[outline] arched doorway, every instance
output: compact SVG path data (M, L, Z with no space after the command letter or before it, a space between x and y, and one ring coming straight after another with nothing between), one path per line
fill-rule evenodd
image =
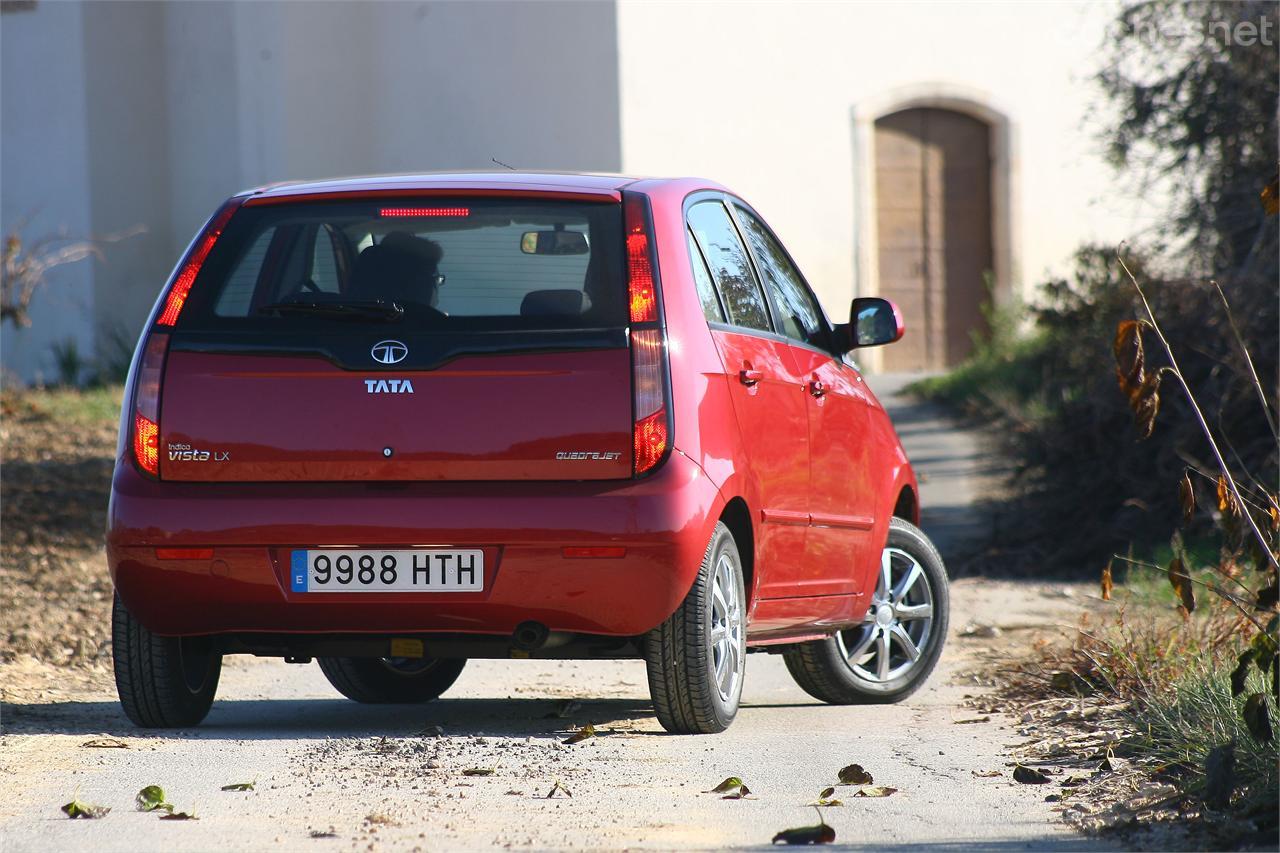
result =
M906 338L883 352L882 369L889 371L941 369L955 364L971 352L973 332L987 329L981 306L992 299L984 283L993 270L991 151L991 129L985 122L964 113L936 107L913 107L882 116L874 124L875 221L879 294L899 304L909 331Z

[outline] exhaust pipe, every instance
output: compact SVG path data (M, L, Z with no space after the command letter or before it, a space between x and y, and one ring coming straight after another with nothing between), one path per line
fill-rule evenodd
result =
M544 624L534 621L526 621L518 625L512 635L512 643L515 648L524 651L534 651L544 646L550 633L548 628Z

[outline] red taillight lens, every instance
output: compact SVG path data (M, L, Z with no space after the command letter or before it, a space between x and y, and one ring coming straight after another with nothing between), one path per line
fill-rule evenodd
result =
M161 381L169 338L168 333L154 332L147 337L135 380L134 395L133 447L136 461L140 468L154 476L158 476L159 458L159 406Z
M139 414L135 414L134 431L134 452L138 465L145 471L153 475L158 475L159 458L158 447L158 439L159 429L157 423Z
M633 470L636 475L647 473L657 467L667 455L671 442L671 422L669 404L669 370L666 349L666 334L660 323L656 258L649 222L647 201L641 195L625 194L624 199L624 222L627 254L633 378L634 445Z
M231 217L241 204L242 199L234 199L223 206L202 234L188 256L167 295L164 307L156 321L157 325L174 326L203 264Z
M665 410L661 410L635 423L634 436L634 469L636 474L642 474L654 468L662 459L666 452L668 440L668 424Z
M628 196L624 205L629 291L630 321L634 323L655 322L658 318L656 290L644 204L639 196Z

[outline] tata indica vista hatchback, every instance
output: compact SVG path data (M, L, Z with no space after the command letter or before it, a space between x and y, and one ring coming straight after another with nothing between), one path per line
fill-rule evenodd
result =
M126 392L109 514L108 555L116 592L113 621L115 675L124 711L141 727L191 726L208 714L227 653L318 663L337 691L358 702L409 703L433 700L455 683L470 658L643 658L660 724L673 732L717 733L737 714L748 650L780 653L803 690L835 704L897 701L920 686L938 660L948 621L947 579L940 556L918 528L917 482L888 418L850 359L856 348L895 342L904 332L896 307L881 298L856 299L848 323L831 326L801 273L759 213L724 187L705 180L507 173L404 176L274 186L235 195L201 229L161 293L137 347Z

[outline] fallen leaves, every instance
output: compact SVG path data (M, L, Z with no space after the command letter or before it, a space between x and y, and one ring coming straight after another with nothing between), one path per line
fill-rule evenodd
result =
M859 764L851 764L841 769L838 774L838 779L842 784L861 785L868 785L874 782L872 775L868 772Z
M576 744L586 740L597 736L597 732L592 724L588 723L562 742L567 745Z
M852 794L853 797L872 798L881 798L890 796L898 791L896 788L883 786L868 786L860 788Z
M147 785L137 793L135 800L136 809L141 812L164 811L172 812L174 807L167 802L162 788L157 785Z
M1041 771L1019 764L1014 767L1013 776L1014 780L1022 784L1046 784L1051 781L1049 777Z
M61 810L71 819L100 819L111 811L110 807L84 803L77 799L73 800L62 806Z
M824 807L836 807L843 806L843 802L839 799L835 799L834 795L836 791L836 787L826 787L818 796L817 800L809 805Z
M468 768L463 770L462 775L469 777L485 777L494 775L496 768L491 767L487 768Z
M160 820L173 821L199 820L196 814L189 812L170 812L160 816Z
M219 790L226 792L243 792L255 790L255 781L249 781L251 782L234 783L222 786Z
M557 793L562 793L571 799L573 796L570 790L557 779L554 783L552 787L548 792L545 798L549 799L554 798Z
M792 828L781 831L775 834L771 840L772 844L782 843L788 845L806 845L829 844L835 842L836 836L834 828L826 824L820 810L818 814L820 822L818 825Z
M128 743L120 739L109 737L102 737L88 740L80 745L84 748L96 748L125 749L130 748Z
M705 793L723 794L722 799L733 800L745 799L751 792L740 777L734 776L730 776L725 779L719 784Z

